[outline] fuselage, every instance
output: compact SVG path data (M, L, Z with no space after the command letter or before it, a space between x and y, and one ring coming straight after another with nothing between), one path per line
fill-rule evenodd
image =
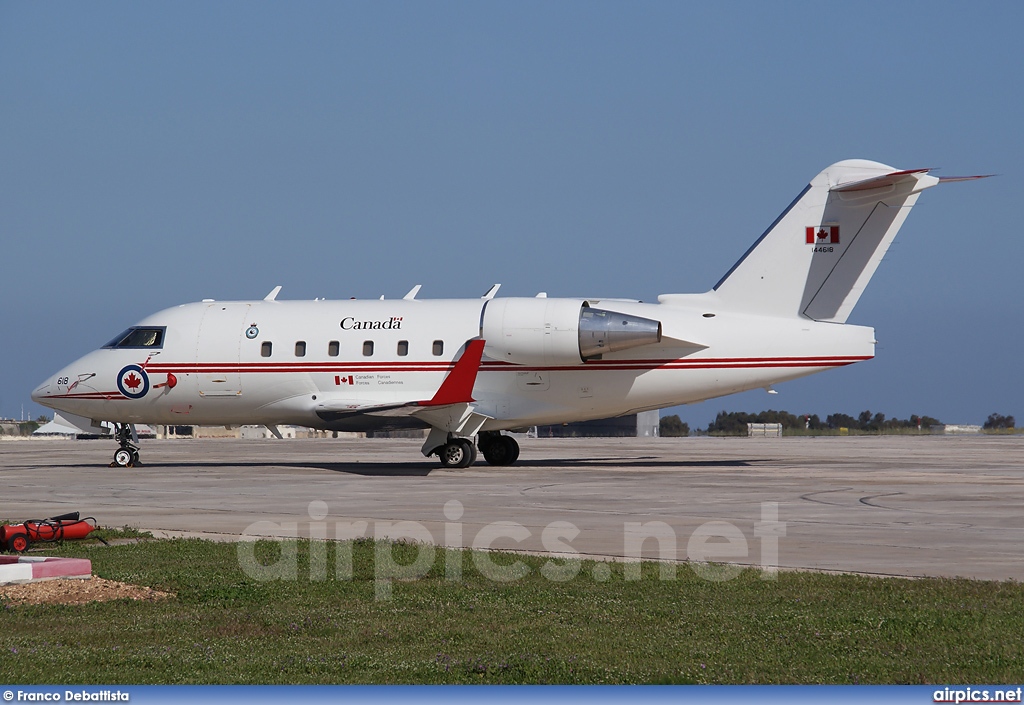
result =
M545 299L210 301L180 305L147 317L106 346L87 354L50 377L33 392L35 402L88 419L127 423L208 425L291 424L331 430L363 430L393 426L428 426L416 417L390 418L358 415L326 419L316 411L326 403L397 404L430 399L458 360L468 340L484 337L486 345L472 393L474 411L486 417L483 432L609 417L692 402L761 387L873 357L874 337L872 328L816 322L805 318L753 315L723 307L713 293L673 296L670 303L649 304L616 300L547 300L549 304L583 305L659 322L659 341L574 361L560 352L558 340L570 340L560 323L542 317L512 324L494 314L503 301L531 311ZM524 358L513 353L516 343L538 349Z
M48 379L33 392L33 400L63 412L70 423L96 427L100 421L114 422L118 444L114 465L133 466L140 460L132 424L232 425L263 424L280 437L276 425L291 424L327 430L367 430L416 427L429 429L420 453L438 456L443 467L469 467L479 450L490 465L512 465L519 456L519 444L502 430L611 417L688 403L763 387L867 359L874 356L874 330L845 323L921 192L943 181L921 169L899 169L873 161L854 159L833 163L814 178L708 293L666 294L653 304L617 299L494 298L497 285L479 300L417 300L418 285L401 300L277 301L278 286L263 301L199 302L157 312ZM948 182L982 177L949 177Z

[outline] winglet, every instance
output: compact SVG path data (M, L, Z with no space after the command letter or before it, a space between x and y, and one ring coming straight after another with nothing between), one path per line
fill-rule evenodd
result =
M472 392L480 365L485 342L482 338L476 338L467 342L464 352L447 376L434 396L428 401L419 402L419 406L436 406L470 402L475 401L472 397Z

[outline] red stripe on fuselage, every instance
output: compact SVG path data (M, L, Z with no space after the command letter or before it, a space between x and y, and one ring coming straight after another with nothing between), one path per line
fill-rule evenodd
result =
M837 367L869 359L873 356L821 356L817 357L775 357L670 359L600 360L588 361L577 366L528 366L499 361L483 361L479 369L484 372L509 371L619 371L634 370L793 367ZM150 364L147 369L151 373L167 372L208 374L213 373L327 373L331 374L352 373L447 372L455 365L450 362L389 362L328 362L310 363L306 362L230 363L168 363Z

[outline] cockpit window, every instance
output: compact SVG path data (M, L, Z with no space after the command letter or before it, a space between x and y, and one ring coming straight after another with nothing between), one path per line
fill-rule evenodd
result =
M123 332L104 346L104 348L146 348L155 349L162 348L166 327L132 327Z

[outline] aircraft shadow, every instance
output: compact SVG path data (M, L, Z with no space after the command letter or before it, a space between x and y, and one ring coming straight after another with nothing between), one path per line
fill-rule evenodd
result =
M144 463L132 468L115 468L102 465L83 465L76 463L52 463L34 467L41 470L60 467L71 468L108 469L113 473L138 474L175 469L211 469L237 468L268 469L274 468L299 469L320 469L335 472L369 476L389 476L404 477L427 476L433 471L442 470L439 466L429 463L400 465L385 463L336 463L314 462L251 462L247 461L225 462L215 462L211 461L195 462L162 462Z
M308 463L306 464L296 464L295 467L314 468L335 472L362 476L383 477L425 477L442 468L432 464L416 464L396 465L381 463Z
M613 468L667 468L690 467L748 467L759 461L753 460L681 461L658 459L651 456L636 458L589 458L549 459L525 460L520 458L513 467L590 467ZM489 467L485 463L482 467Z
M222 468L227 467L260 468L318 469L341 473L366 476L420 477L429 475L431 472L442 469L433 463L415 463L401 464L362 462L358 463L332 462L272 462L235 462L227 463L205 462L194 462L167 464L162 467L197 468ZM151 464L144 468L157 468L161 465Z
M203 469L243 468L264 469L270 468L305 469L319 469L334 472L361 476L382 477L424 477L443 469L435 463L406 463L402 464L363 462L254 462L250 461L228 462L199 461L175 463L146 463L134 468L109 468L110 472L125 473L143 473L174 468ZM681 461L658 459L652 457L630 458L575 458L520 460L512 467L492 467L482 460L465 470L478 470L513 471L517 469L568 468L576 469L595 468L609 469L749 467L760 461L755 460ZM78 464L51 464L46 467L83 467Z

